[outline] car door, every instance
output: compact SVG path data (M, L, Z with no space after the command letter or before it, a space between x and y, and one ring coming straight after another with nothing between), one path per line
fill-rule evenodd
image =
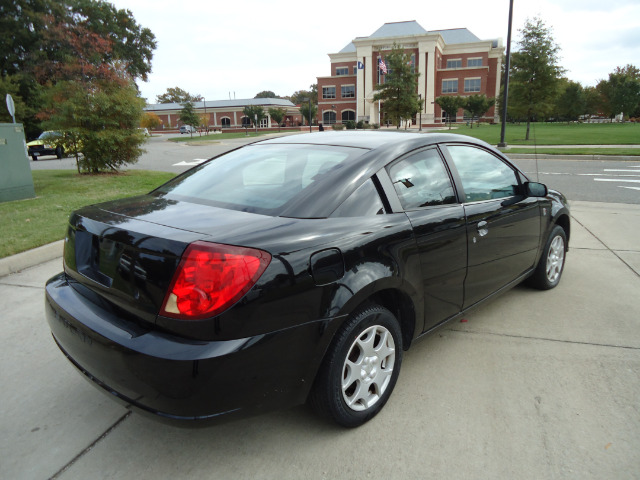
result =
M522 276L533 267L540 243L541 219L538 199L522 195L523 190L518 172L509 164L493 153L480 147L460 144L443 147L444 154L453 165L452 170L458 181L466 218L468 263L467 274L464 284L464 308L468 307Z
M410 220L414 233L420 260L425 307L424 332L446 319L460 312L463 304L463 288L467 262L467 238L464 209L458 200L450 174L437 148L433 147L416 152L403 157L391 164L386 169L402 209Z

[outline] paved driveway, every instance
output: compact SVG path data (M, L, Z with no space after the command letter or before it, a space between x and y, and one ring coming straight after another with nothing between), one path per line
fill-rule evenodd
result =
M320 421L305 406L201 430L183 430L153 422L118 406L85 382L54 345L43 317L43 282L62 268L60 259L0 279L2 331L0 338L0 479L60 479L203 479L446 479L633 479L640 473L640 206L579 202L572 205L573 229L565 276L559 287L546 293L519 287L416 344L407 352L396 390L380 416L359 429L347 430Z

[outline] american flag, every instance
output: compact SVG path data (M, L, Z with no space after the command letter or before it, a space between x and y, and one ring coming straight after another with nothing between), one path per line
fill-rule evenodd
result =
M385 74L387 74L387 67L384 61L383 61L381 57L379 60L379 67L381 71Z

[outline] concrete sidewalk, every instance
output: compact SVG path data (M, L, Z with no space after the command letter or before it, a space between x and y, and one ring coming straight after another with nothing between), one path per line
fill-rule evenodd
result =
M464 322L452 324L414 345L406 355L395 392L380 416L357 430L345 430L323 422L301 407L201 430L183 430L156 423L129 412L91 387L61 354L51 338L43 313L43 282L61 270L61 247L53 260L43 263L31 255L36 266L0 278L0 308L3 328L0 341L0 478L15 479L131 479L197 478L270 479L412 479L416 478L459 479L633 479L640 473L640 205L572 202L572 236L563 280L555 290L540 292L521 286L469 314Z

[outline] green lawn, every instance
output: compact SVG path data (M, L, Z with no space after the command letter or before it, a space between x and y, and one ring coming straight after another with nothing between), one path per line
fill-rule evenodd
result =
M532 154L567 155L592 155L596 156L600 155L633 156L640 156L640 148L587 148L583 147L569 148L547 148L543 147L533 148L515 148L501 149L500 150L507 154Z
M236 132L212 134L205 135L195 134L191 138L191 135L182 135L170 138L167 140L174 142L206 141L212 141L238 138L257 137L267 134L265 133L255 133L255 130L249 128L248 132ZM275 132L267 132L271 134Z
M602 124L531 123L530 139L525 141L526 124L521 124L507 124L505 131L505 140L508 145L619 145L640 144L640 124L627 123L623 124L608 123ZM499 124L493 125L483 124L479 127L470 128L463 125L450 131L454 133L467 135L481 139L493 145L497 145L500 140L501 128Z
M149 192L174 176L172 173L134 170L119 174L81 175L74 171L64 170L41 170L33 172L34 185L37 198L0 203L0 217L2 221L2 228L0 232L0 258L31 249L64 238L68 215L74 210L86 205Z

